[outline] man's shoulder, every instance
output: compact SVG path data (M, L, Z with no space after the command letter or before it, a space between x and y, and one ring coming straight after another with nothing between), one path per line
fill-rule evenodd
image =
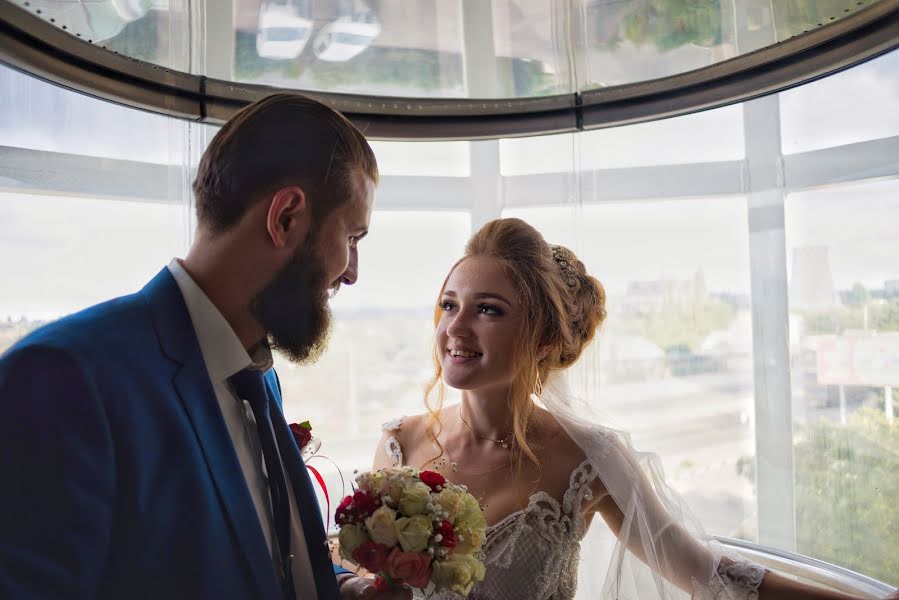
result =
M145 304L137 293L112 299L71 314L39 327L22 338L4 354L8 355L40 348L53 349L77 355L90 352L90 348L105 347L108 352L114 349L109 346L127 341L128 332L140 327L141 322L148 320Z

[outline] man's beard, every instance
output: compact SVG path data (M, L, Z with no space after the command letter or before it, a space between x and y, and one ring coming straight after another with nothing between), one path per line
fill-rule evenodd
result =
M312 235L265 288L256 295L251 304L251 311L267 333L269 345L283 353L291 362L301 364L312 364L324 353L330 336L331 312L328 304L329 296L329 286L323 264L314 247L315 241ZM340 282L336 282L330 288L332 294L336 292Z

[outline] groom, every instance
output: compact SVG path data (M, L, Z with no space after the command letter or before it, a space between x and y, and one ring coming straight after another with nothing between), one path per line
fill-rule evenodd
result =
M312 360L324 350L329 323L328 294L357 281L357 243L368 231L378 173L375 158L364 137L342 116L318 102L293 94L278 94L245 108L218 132L202 158L194 186L198 219L197 237L185 260L174 260L137 293L108 301L35 331L0 358L0 598L120 599L195 598L270 600L409 597L407 591L379 595L366 581L333 566L313 488L281 411L280 389L272 366L272 348L296 362Z

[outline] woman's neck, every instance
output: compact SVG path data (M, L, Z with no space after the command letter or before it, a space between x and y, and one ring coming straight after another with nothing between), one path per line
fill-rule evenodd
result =
M487 390L466 390L462 392L462 399L459 411L463 422L474 435L494 440L505 440L512 434L513 426L513 412L509 402L509 388Z

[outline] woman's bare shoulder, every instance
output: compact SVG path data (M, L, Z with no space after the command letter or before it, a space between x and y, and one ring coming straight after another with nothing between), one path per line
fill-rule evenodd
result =
M384 427L385 434L395 437L403 448L410 450L418 446L430 437L430 425L432 421L432 415L428 412L409 416L389 422Z

